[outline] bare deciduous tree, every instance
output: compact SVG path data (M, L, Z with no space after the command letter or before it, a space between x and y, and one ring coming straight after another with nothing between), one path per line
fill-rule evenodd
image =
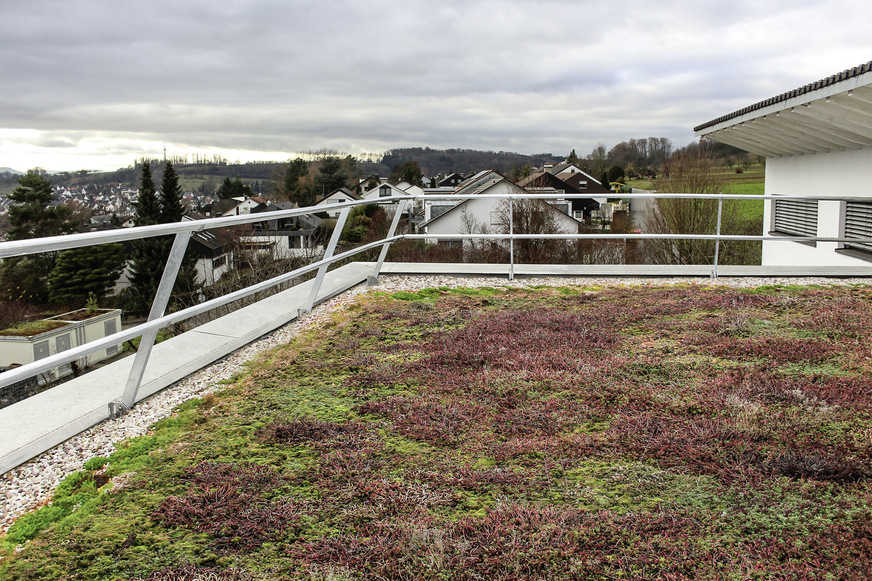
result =
M559 218L561 212L543 200L518 198L510 200L501 200L497 206L495 224L501 233L532 234L563 234L568 233L561 225ZM538 264L555 262L559 256L566 254L570 242L563 240L539 240L521 239L514 242L515 261L520 264Z
M665 168L666 177L654 183L657 191L665 193L686 193L707 194L730 193L722 172L718 171L718 160L703 146L674 154ZM656 199L648 207L644 221L649 232L663 234L691 234L712 235L717 232L718 199ZM646 262L662 264L708 264L713 262L716 242L709 240L646 240L643 246ZM760 262L760 245L756 242L740 242L721 243L720 262L726 264L751 264ZM738 212L738 204L727 200L723 205L721 224L721 234L759 234L762 230L762 224L750 224L742 220Z

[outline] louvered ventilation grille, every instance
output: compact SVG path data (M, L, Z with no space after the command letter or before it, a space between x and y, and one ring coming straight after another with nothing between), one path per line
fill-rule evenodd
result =
M847 202L846 206L845 225L845 238L872 238L872 203L854 202ZM872 251L872 242L859 242L846 244L849 247Z
M802 236L817 236L818 203L816 200L775 200L775 231L786 234Z

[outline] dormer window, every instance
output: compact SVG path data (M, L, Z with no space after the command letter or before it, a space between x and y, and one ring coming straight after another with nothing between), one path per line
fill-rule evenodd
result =
M391 188L389 185L385 184L379 187L379 197L390 197L391 193Z

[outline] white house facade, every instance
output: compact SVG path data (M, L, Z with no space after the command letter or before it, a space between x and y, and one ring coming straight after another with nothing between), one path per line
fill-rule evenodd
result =
M330 208L329 206L340 204L350 201L362 199L358 195L348 189L343 187L332 192L316 203L315 206L321 208L328 207L324 211L329 218L336 219L341 214L341 209L337 208Z
M696 127L695 133L766 157L765 193L772 196L849 197L853 200L778 200L765 202L764 234L784 235L785 241L764 241L763 246L762 265L828 266L868 266L872 260L872 243L787 241L792 236L809 236L843 238L872 238L872 61L865 64L758 103Z
M473 197L459 203L446 211L432 218L420 226L424 233L440 236L427 241L434 243L438 241L449 244L459 244L461 238L451 239L452 234L501 233L508 231L507 224L509 213L507 199ZM523 195L527 193L524 189L494 173L491 180L475 191L465 192L465 195L476 194ZM577 234L581 223L555 207L548 205L553 210L558 232Z
M386 182L381 184L366 191L361 194L361 199L372 200L389 197L410 196L419 196L425 192L422 188L403 182L395 185Z

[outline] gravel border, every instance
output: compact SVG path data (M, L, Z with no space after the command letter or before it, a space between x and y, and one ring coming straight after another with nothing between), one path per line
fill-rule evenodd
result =
M221 381L230 378L259 353L289 342L294 336L328 322L334 314L346 310L357 301L356 296L373 291L391 292L418 290L431 287L510 287L587 285L592 286L659 286L681 284L704 287L713 285L743 288L767 285L810 285L835 286L870 285L869 279L838 279L807 277L783 278L721 278L714 280L699 278L600 278L580 277L518 278L512 281L501 277L413 276L382 276L377 287L359 285L315 308L312 313L287 325L180 381L136 405L130 412L118 419L106 420L5 474L0 479L0 534L4 534L18 516L50 503L53 490L67 476L81 469L86 461L96 456L108 456L114 451L116 442L147 434L151 425L163 418L170 416L175 407L192 398L204 396L222 389Z

